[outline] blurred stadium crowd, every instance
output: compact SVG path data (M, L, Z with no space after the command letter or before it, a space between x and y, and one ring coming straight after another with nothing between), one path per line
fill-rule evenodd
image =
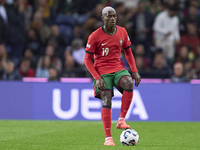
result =
M61 77L91 77L84 65L85 46L89 35L99 27L103 25L101 18L101 10L106 6L111 6L115 8L118 16L117 24L126 28L129 34L132 44L132 50L135 57L136 65L142 78L148 78L171 79L172 82L186 82L192 79L200 79L200 2L196 0L107 0L0 0L0 80L20 80L24 77L45 77L52 81L57 80ZM125 68L131 71L125 59L122 50L121 60Z

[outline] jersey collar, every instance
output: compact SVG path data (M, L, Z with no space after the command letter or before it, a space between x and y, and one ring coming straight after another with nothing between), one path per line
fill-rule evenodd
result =
M102 25L102 30L107 34L113 36L117 31L117 27L115 25L115 32L113 34L109 33L106 31L105 30L103 26Z

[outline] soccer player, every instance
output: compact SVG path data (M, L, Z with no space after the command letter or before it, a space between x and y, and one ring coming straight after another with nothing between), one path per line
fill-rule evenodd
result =
M113 89L113 85L122 93L123 93L121 101L122 102L120 114L118 122L116 126L119 129L127 129L131 127L125 123L125 118L133 97L133 79L135 79L135 86L137 87L141 80L140 76L135 65L135 61L130 47L131 43L125 28L116 25L117 16L114 8L107 6L102 11L102 18L104 25L96 30L89 36L87 44L85 51L86 51L84 61L86 66L88 70L94 78L93 83L94 87L94 91L95 97L102 99L102 110L101 112L105 135L105 141L104 145L110 145L114 146L115 145L112 138L111 133L111 104L112 96L114 96ZM132 71L132 78L128 71L124 69L122 64L120 60L121 49L124 49L126 58ZM94 54L94 64L91 62Z

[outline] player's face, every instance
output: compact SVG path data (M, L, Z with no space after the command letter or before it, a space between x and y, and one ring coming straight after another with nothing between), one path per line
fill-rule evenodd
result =
M103 17L104 25L107 27L115 27L116 23L117 17L116 13L113 11L108 11L108 14Z

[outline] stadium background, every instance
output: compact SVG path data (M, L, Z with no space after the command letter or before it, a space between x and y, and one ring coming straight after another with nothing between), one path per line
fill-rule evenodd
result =
M199 100L198 96L200 73L200 9L199 2L194 0L189 1L185 0L180 1L176 0L143 0L139 1L101 0L96 1L90 0L86 1L80 0L61 0L57 1L53 0L2 0L0 7L1 30L0 35L0 76L1 82L0 86L1 96L1 119L41 119L92 120L100 120L99 114L101 106L100 101L93 98L92 82L92 78L84 65L84 57L86 41L90 33L102 25L101 14L102 8L109 5L115 8L118 16L118 20L117 24L126 28L132 42L132 51L135 57L136 64L142 79L141 86L135 89L136 93L134 97L128 120L171 121L200 121L198 108ZM162 48L156 46L155 41L156 41L154 24L159 14L170 8L176 8L176 15L179 19L178 30L180 37L180 41L173 41L175 52L173 59L166 57ZM116 90L116 94L113 100L113 114L118 114L120 103L120 95ZM58 97L57 110L54 107L54 91L56 90L61 93ZM121 60L125 69L130 70L122 51ZM142 25L146 32L139 32ZM174 67L177 63L181 64L181 68ZM86 90L90 90L89 94L83 95ZM47 111L43 115L39 115L41 111ZM72 100L74 96L77 100L73 103ZM26 113L21 115L23 109ZM116 115L112 119L117 120ZM87 104L83 105L84 99ZM162 115L156 112L163 112Z
M124 1L120 0L99 0L95 1L91 0L86 1L82 0L16 0L1 0L0 11L1 20L0 33L0 80L22 80L23 77L37 77L48 78L49 81L58 81L64 77L91 77L84 65L84 50L88 36L94 30L103 25L101 18L101 11L103 7L109 5L115 7L118 17L117 24L126 28L129 34L132 44L132 49L135 59L137 67L142 78L150 78L169 79L173 82L188 82L192 79L200 79L200 42L199 38L200 34L200 18L199 1L193 0L140 0L128 0ZM172 42L175 53L171 58L165 56L170 52L163 54L165 47L158 47L154 25L159 14L167 10L169 7L176 10L179 21L178 28L173 29L172 36L177 30L181 37L176 39ZM121 59L125 69L130 70L122 52ZM174 66L178 61L179 67Z
M101 100L93 98L92 78L83 63L86 43L89 34L102 25L101 14L103 7L109 5L115 8L118 16L117 24L126 28L132 43L132 49L138 70L142 78L141 84L134 88L134 97L126 119L128 124L140 134L140 140L136 148L141 149L174 149L178 150L199 149L199 140L200 134L199 130L200 112L200 46L200 5L199 0L140 0L116 0L0 0L0 134L0 149L74 149L82 150L95 149L128 149L119 142L119 136L122 131L115 129L116 123L120 110L120 94L115 88L115 94L112 105L112 134L116 147L107 147L103 146L104 140L103 126L100 118ZM177 31L180 35L180 41L173 41L173 46L175 53L172 58L166 58L162 48L156 46L156 39L154 26L157 16L169 8L176 9L179 21ZM122 50L121 61L125 68L130 71ZM143 32L139 32L142 27ZM174 66L178 63L178 68Z

